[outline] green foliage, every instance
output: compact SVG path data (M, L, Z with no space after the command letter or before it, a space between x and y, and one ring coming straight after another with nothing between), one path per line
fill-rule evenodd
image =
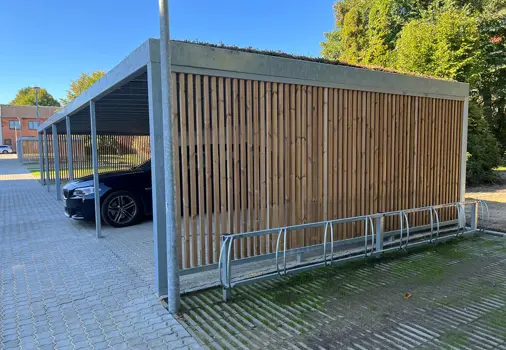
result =
M404 27L396 46L397 46L396 66L399 70L418 72L424 74L430 74L434 69L435 64L434 59L435 45L434 38L435 34L433 25L427 21L423 20L413 20Z
M14 99L9 103L12 105L36 105L36 93L34 87L26 87L19 90L16 95ZM46 89L42 88L39 91L39 106L60 106L59 102L50 94L48 93Z
M497 179L493 169L498 166L501 160L501 154L499 145L489 128L488 124L483 115L483 109L473 101L469 106L468 133L468 144L467 151L468 153L466 175L466 181L468 185L472 185L482 183L492 183Z
M468 143L470 148L468 179L471 183L491 180L490 174L491 164L495 164L498 151L496 139L500 142L499 150L503 153L506 149L506 0L343 0L334 5L336 24L335 30L326 34L326 39L322 46L322 54L325 58L342 60L356 64L369 64L469 83L476 96L471 112L474 119L470 120L469 137Z
M409 71L432 75L437 77L467 81L475 73L475 69L479 68L478 62L481 56L477 52L479 35L477 19L469 14L468 9L458 9L453 6L442 10L438 9L426 12L424 18L413 20L405 25L396 44L396 68L405 71Z
M102 77L106 74L104 71L99 70L91 73L90 74L86 73L82 73L78 79L72 81L70 87L66 92L66 97L59 99L63 105L67 104L78 96L92 85Z

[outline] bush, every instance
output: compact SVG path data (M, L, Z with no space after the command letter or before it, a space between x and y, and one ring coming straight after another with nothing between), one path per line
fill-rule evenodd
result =
M470 102L469 107L467 157L466 180L467 185L474 185L486 183L492 183L496 182L498 178L493 169L498 166L501 160L500 148L498 143L491 131L486 120L484 119L482 107L474 102Z

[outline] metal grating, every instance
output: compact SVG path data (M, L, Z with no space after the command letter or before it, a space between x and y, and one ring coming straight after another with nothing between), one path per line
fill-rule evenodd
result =
M420 248L411 253L398 253L380 259L322 268L291 277L236 288L233 301L226 303L221 302L221 289L216 288L183 297L181 319L188 330L206 346L218 349L234 348L351 349L399 349L416 348L439 349L465 349L506 348L506 276L503 272L506 267L506 244L503 238L488 236L458 240L427 249ZM404 295L408 292L413 294L406 301Z

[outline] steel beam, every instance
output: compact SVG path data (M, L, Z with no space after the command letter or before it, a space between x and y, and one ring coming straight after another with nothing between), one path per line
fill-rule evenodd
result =
M57 200L61 200L61 196L60 175L59 154L58 139L56 123L52 125L53 145L54 169L55 169L55 184L56 198Z
M67 141L66 139L67 145L67 151L68 171L68 176L70 182L74 179L73 168L73 159L72 142L71 133L70 118L67 114L66 119L66 129Z
M48 143L47 132L45 128L43 132L44 134L44 154L45 174L47 189L49 193L50 189L50 185L49 168L49 156L48 158L49 153L48 148Z
M91 129L92 151L93 176L94 192L95 199L94 202L95 215L96 233L96 238L102 238L101 229L101 222L100 199L100 188L99 184L98 163L98 148L97 143L96 120L95 105L95 101L91 100L89 104L90 106L90 123Z
M16 146L16 150L18 159L23 165L23 146L22 148L23 141L20 137L18 140L18 144Z
M462 118L463 118L461 134L462 136L461 150L460 171L460 192L459 201L464 203L465 199L466 173L467 149L468 127L468 115L469 101L469 97L466 97L464 101L463 112Z
M384 216L380 216L375 218L374 220L375 229L374 227L376 241L375 244L375 255L380 255L383 250L384 234Z
M39 162L40 176L40 180L42 185L45 185L44 166L43 147L42 139L41 135L42 136L40 132L38 132L37 135L38 146L39 156Z
M162 93L161 90L161 72L160 63L154 62L150 62L147 67L148 79L149 112L150 134L151 160L151 181L153 208L153 230L154 252L155 280L155 288L156 292L159 297L167 296L168 290L167 259L166 221L165 208L164 152L163 145Z
M166 203L165 212L166 218L167 252L168 297L168 311L173 314L178 313L180 306L180 284L178 260L178 244L177 235L181 233L177 229L175 221L174 189L173 172L173 155L172 134L173 130L172 119L172 108L171 104L172 96L171 62L170 49L169 16L169 11L168 0L159 0L160 26L160 53L161 75L162 108L163 130L163 142L165 165L165 193Z
M471 214L470 221L470 229L473 230L477 230L478 228L478 221L479 217L478 210L478 203L476 202L470 204L470 216Z

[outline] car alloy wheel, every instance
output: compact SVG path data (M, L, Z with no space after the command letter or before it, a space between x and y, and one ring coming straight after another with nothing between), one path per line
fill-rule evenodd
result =
M111 200L108 204L107 210L107 214L110 221L118 225L127 225L136 218L138 209L136 202L133 198L127 195L118 195Z

